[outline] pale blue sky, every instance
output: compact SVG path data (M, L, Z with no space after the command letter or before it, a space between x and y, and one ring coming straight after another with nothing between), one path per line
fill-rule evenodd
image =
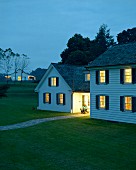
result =
M108 25L111 30L111 35L115 36L119 33L125 29L136 27L136 0L0 0L0 48L4 49L11 48L15 52L27 54L31 58L31 62L30 69L35 69L38 67L47 68L50 63L55 62L61 61L60 54L64 49L69 38L73 36L75 33L79 33L85 37L89 37L90 39L94 39L99 28L103 23Z

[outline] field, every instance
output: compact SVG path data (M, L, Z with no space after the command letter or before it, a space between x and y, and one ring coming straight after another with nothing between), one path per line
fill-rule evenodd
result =
M136 125L130 124L111 122L104 121L91 119L88 117L69 119L43 123L32 127L21 129L6 131L0 131L0 170L136 170ZM2 118L0 121L3 125L21 121L28 120L34 118L49 117L55 115L64 115L65 113L48 112L32 110L32 107L36 107L37 103L37 96L33 91L34 87L27 85L23 86L13 86L9 89L7 98L0 99L0 115ZM15 96L16 92L18 95Z
M38 104L37 103L38 98L36 93L34 91L36 84L32 83L20 83L16 84L11 84L7 94L7 97L0 98L0 125L5 125L12 124L29 120L39 118L49 117L62 115L66 115L66 113L61 113L42 111L36 110Z

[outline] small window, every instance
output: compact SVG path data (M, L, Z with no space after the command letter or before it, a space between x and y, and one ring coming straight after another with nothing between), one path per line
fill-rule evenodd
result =
M131 68L129 69L124 69L124 83L132 83L132 69Z
M100 96L100 108L105 109L105 96Z
M96 109L102 109L109 110L109 96L101 95L97 95L96 98Z
M65 105L65 94L63 93L58 93L57 96L57 104Z
M50 105L51 101L51 93L44 93L43 96L43 103L49 103Z
M18 81L21 81L21 76L18 76Z
M101 71L100 72L100 77L99 82L101 83L105 83L105 70Z
M48 85L54 87L58 86L59 84L59 78L57 77L50 77L48 80Z
M109 70L97 70L96 73L96 84L109 84Z
M56 86L56 77L52 77L51 80L51 86Z
M131 111L132 109L132 97L125 97L124 105L124 109L127 111Z
M85 81L90 81L90 74L88 73L86 74L85 75Z

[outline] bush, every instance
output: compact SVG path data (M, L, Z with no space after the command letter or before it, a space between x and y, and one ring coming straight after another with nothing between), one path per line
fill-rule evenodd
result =
M9 85L0 85L0 98L8 96L6 95L8 88L9 90Z

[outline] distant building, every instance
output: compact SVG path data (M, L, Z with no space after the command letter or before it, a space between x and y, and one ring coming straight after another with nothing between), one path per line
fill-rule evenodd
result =
M21 73L21 70L19 70L15 73L17 74L13 73L8 75L8 78L6 75L5 78L8 79L12 81L21 81L21 77L22 77L22 81L32 81L36 80L35 76L31 75L30 74L23 71L23 73Z

